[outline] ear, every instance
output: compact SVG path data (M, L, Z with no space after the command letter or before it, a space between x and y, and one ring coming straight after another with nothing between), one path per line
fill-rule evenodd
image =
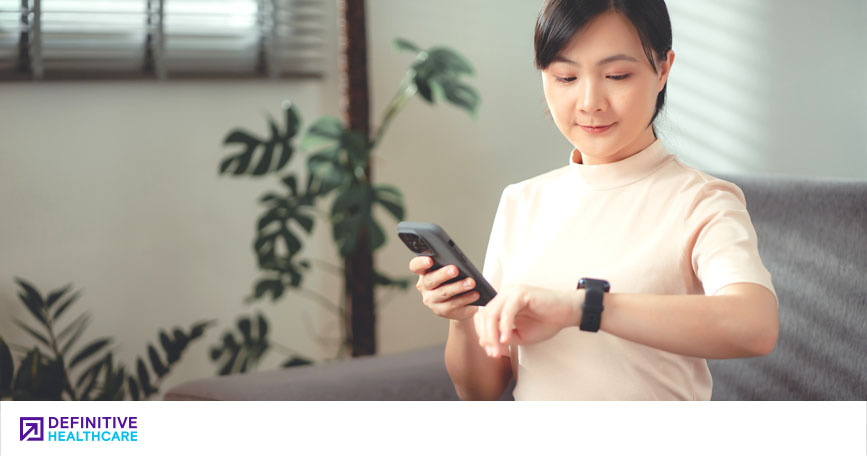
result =
M673 64L675 55L673 50L669 50L666 54L665 59L661 61L659 67L657 92L660 92L664 88L670 73L671 67Z

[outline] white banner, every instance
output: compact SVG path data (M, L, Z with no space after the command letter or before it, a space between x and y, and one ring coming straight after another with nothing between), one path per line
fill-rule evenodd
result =
M803 454L864 455L867 451L867 402L703 402L680 403L658 402L495 402L479 403L455 402L0 402L0 452L3 456L32 455L176 455L293 454L421 454L452 455L474 453L486 456L570 453L727 455L738 454Z

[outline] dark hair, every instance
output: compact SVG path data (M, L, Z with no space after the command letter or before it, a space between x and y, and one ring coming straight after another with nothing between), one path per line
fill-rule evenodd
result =
M540 11L535 30L535 61L536 69L545 70L566 46L577 32L593 19L606 12L613 11L621 14L629 20L636 29L646 55L654 71L657 71L654 52L664 58L672 46L672 35L670 19L664 0L547 0ZM665 102L667 83L658 94L655 111L651 119L652 124Z

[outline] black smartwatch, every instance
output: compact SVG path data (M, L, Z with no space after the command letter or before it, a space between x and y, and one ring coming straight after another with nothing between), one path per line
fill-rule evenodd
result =
M578 282L577 289L585 289L585 299L582 308L582 316L579 328L584 331L598 332L601 324L601 315L604 309L603 304L603 300L604 294L610 290L610 285L608 281L600 279L586 278L581 278Z

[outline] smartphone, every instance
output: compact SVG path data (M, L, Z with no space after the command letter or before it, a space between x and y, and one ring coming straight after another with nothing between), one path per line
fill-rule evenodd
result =
M479 299L470 305L484 306L496 296L496 292L479 271L441 227L433 223L404 221L399 223L397 227L398 235L407 247L414 253L420 256L428 256L432 258L433 266L428 270L433 271L447 265L455 265L459 271L457 276L445 282L445 284L459 281L469 277L475 281L476 287L473 289L479 293Z

